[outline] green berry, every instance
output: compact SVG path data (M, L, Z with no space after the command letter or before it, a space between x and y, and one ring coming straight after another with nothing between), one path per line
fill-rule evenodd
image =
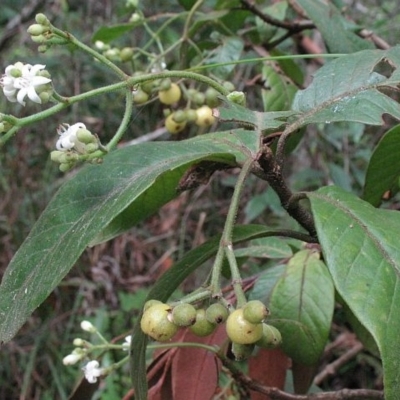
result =
M171 113L166 119L165 124L166 129L172 134L176 134L180 132L184 129L186 125L186 121L180 122L179 123L175 121L174 116L175 113Z
M185 327L193 325L196 321L196 318L197 312L194 306L188 303L182 303L173 308L172 312L172 316L173 322L177 325L181 327Z
M179 101L181 97L181 90L179 86L175 83L171 83L170 88L167 90L160 90L158 93L159 98L160 102L166 105L171 105Z
M251 344L256 342L262 337L263 333L263 329L262 324L253 324L246 320L243 316L243 309L239 308L231 313L228 318L226 322L226 329L228 336L232 342L240 344Z
M147 301L146 302L143 307L143 310L144 312L148 309L154 305L159 304L164 304L161 301L153 299Z
M205 95L205 101L208 106L212 108L217 107L219 104L219 100L218 96L219 94L214 88L210 87L206 90Z
M149 97L149 94L143 90L142 89L138 89L133 92L133 103L138 104L143 104L148 101Z
M204 309L199 309L197 311L195 324L189 327L190 331L196 335L202 337L210 335L214 330L216 326L216 325L209 322L206 318L206 313Z
M212 109L208 106L204 105L196 110L197 116L197 118L195 122L199 127L208 127L212 125L214 123L215 119Z
M206 309L206 317L208 321L214 324L219 324L225 322L229 315L227 308L220 303L215 303L211 305Z
M178 329L178 326L171 322L171 308L169 305L161 303L162 304L155 304L148 308L144 312L140 323L142 331L154 339L161 342L170 340L174 336Z
M262 324L263 328L263 332L262 336L256 343L257 346L264 348L273 348L277 347L281 344L282 340L282 338L281 334L278 329L273 326L264 323Z
M130 47L124 47L120 52L120 57L122 62L126 62L131 60L133 56L134 53L132 48Z
M184 110L178 110L174 112L173 119L175 122L180 123L186 122L187 118L186 113Z
M260 323L265 320L268 315L269 315L269 311L267 308L261 301L257 300L252 300L247 303L243 308L243 317L248 321L254 324Z

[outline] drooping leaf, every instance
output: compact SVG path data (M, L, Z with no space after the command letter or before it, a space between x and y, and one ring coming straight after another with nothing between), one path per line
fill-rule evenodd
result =
M357 318L372 335L379 348L383 363L384 375L385 400L397 400L400 389L400 348L397 344L400 327L400 258L399 236L400 214L396 211L378 210L366 202L336 187L325 187L315 192L307 194L310 200L318 235L326 263L330 271L337 291Z
M357 36L354 30L355 26L350 24L342 15L339 9L331 2L320 0L298 0L297 3L306 12L308 16L314 23L322 35L327 47L331 53L352 53L366 49L371 49L374 47L372 43Z
M375 206L379 206L383 195L388 190L390 190L400 175L400 125L397 125L388 131L381 139L374 150L374 151L369 162L365 180L363 199Z
M245 257L268 258L274 259L287 258L292 255L292 251L290 247L284 240L278 238L270 237L268 238L258 239L252 242L252 244L243 248L234 249L235 257Z
M219 113L218 118L223 121L234 122L243 125L256 128L261 131L266 130L275 130L285 125L287 118L288 118L296 114L296 112L290 111L264 112L252 111L247 108L231 102L226 102L224 106L217 109Z
M298 88L292 83L283 74L278 72L272 65L264 65L262 69L262 76L264 83L264 87L261 92L265 111L282 111L290 109L292 103Z
M334 287L327 268L319 258L319 254L309 250L301 250L292 257L287 265L284 273L275 284L270 297L269 307L271 312L271 323L279 329L283 337L282 346L283 350L296 362L308 365L313 365L319 360L327 341L334 309Z
M240 38L236 37L222 37L222 43L217 48L213 49L209 57L205 59L205 64L214 64L234 62L240 59L244 47L244 43ZM213 68L213 74L222 79L226 79L236 65L232 64L230 65L224 65L218 66Z
M397 89L400 82L400 47L394 47L388 50L365 50L345 57L341 57L328 63L315 74L313 82L307 89L297 92L293 105L293 110L304 113L299 122L303 125L314 123L327 123L341 121L350 121L373 125L381 125L383 122L382 118L383 114L389 114L400 120L400 104L383 92Z
M196 248L190 251L179 261L163 274L150 290L146 300L153 299L166 302L177 287L194 271L206 261L217 253L220 237L216 237ZM133 331L132 342L131 376L136 396L138 400L147 400L147 384L145 376L146 372L146 358L145 354L147 342L147 338L140 328L140 324L136 324ZM243 226L235 226L232 240L234 244L262 237L275 236L274 231L268 230L265 226L255 225L247 225Z
M253 143L255 139L246 134L241 137L240 132L236 135L229 135L225 141L222 135L207 135L184 142L163 142L147 143L118 150L108 155L102 165L88 166L83 169L60 189L33 228L31 232L12 260L5 273L0 288L0 341L9 341L30 315L52 291L71 268L87 246L108 226L122 213L137 200L136 206L140 209L133 212L133 222L137 222L176 195L168 187L179 180L187 167L196 162L206 159L235 165L235 157L241 158L249 150L244 143ZM158 198L150 200L144 193L155 185L159 186ZM120 232L128 227L124 223L121 227L112 225L112 233Z

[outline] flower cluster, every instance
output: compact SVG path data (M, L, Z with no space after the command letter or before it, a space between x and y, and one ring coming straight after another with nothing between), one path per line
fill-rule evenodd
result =
M98 346L80 338L76 338L72 341L75 347L73 351L63 358L63 365L73 365L85 359L89 361L82 367L85 377L89 383L95 383L100 376L106 375L116 368L116 365L106 368L100 367L99 361L88 358L92 353L101 349L102 352L110 344L100 333L94 325L89 321L81 321L81 328L83 331L95 334L100 338L103 343L102 345ZM126 336L123 344L117 347L122 350L126 351L130 348L131 336ZM113 343L112 348L116 347ZM127 357L123 360L126 361Z
M9 101L14 102L18 102L25 107L25 97L27 96L32 101L40 104L48 101L52 93L52 88L50 84L51 80L48 71L44 70L45 66L38 64L34 65L18 62L13 65L9 65L5 70L5 74L0 78L0 85L2 86L3 92Z
M73 167L77 161L79 161L80 156L88 155L99 149L99 143L97 137L87 130L85 124L79 122L72 125L66 124L61 124L57 130L59 137L56 144L56 150L51 152L51 159L56 162L60 163L60 170L66 171Z

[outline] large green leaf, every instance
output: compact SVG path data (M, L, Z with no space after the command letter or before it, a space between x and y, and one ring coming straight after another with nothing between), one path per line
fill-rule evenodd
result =
M190 251L180 260L176 263L165 273L161 277L150 290L146 300L153 299L166 302L178 286L194 271L206 261L217 253L220 240L220 235L210 240L198 247ZM132 379L135 390L135 395L138 400L147 400L146 361L145 353L147 342L147 336L141 331L139 322L134 327L132 342L131 363L131 371ZM257 225L234 226L232 241L234 244L261 237L267 237L279 235L279 232L268 230L265 226Z
M292 359L298 363L309 365L313 365L319 360L327 341L334 309L334 288L329 272L324 264L319 258L319 254L310 250L302 250L295 254L290 260L286 267L285 271L277 281L270 296L269 306L271 313L271 323L280 330L283 337L282 348Z
M243 158L250 150L245 146L246 141L251 144L255 140L246 133L241 137L239 132L233 136L230 132L226 139L223 133L203 136L186 141L146 143L129 147L113 152L106 157L103 164L87 166L68 182L62 186L41 216L7 268L0 287L0 342L9 341L30 315L52 291L67 273L87 246L92 242L101 231L111 224L113 233L123 231L129 224L118 225L113 223L120 213L135 204L139 211L134 214L133 224L178 194L168 187L176 184L189 166L202 160L210 160L235 165L235 158ZM147 191L155 195L157 186L157 199L149 199L146 195Z
M398 343L398 334L400 330L400 250L399 241L400 213L396 211L378 210L366 202L336 187L326 187L307 195L310 200L318 235L326 262L333 278L336 289L358 319L372 335L379 348L383 362L385 395L386 400L396 400L400 391L400 347Z
M303 9L314 23L322 35L325 42L328 48L331 53L353 53L360 50L373 48L373 44L367 41L362 39L354 32L350 29L356 26L351 26L349 22L343 17L339 9L330 2L322 0L297 0L297 4Z
M387 132L378 143L371 157L368 167L365 180L363 199L375 206L379 206L383 195L386 191L392 188L400 175L400 124Z
M297 92L293 105L294 110L304 113L299 122L303 125L314 123L327 123L341 121L351 121L374 125L383 125L382 114L389 114L400 120L400 107L398 103L387 95L388 91L397 89L400 82L400 46L388 50L366 50L331 61L323 67L315 74L313 82L307 89Z

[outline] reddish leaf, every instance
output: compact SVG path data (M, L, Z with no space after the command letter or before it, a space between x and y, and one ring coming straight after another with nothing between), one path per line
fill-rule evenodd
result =
M213 398L218 382L218 376L220 368L220 363L215 354L204 349L192 347L186 348L178 348L172 364L172 391L174 400L205 400ZM226 338L225 328L221 326L216 329L212 335L202 338L195 336L188 330L186 330L182 341L189 342L198 342L210 345L221 345Z
M257 354L249 359L249 376L253 379L268 387L274 387L283 390L285 385L286 373L290 365L290 359L279 349L260 349ZM265 395L251 390L251 400L270 400Z

